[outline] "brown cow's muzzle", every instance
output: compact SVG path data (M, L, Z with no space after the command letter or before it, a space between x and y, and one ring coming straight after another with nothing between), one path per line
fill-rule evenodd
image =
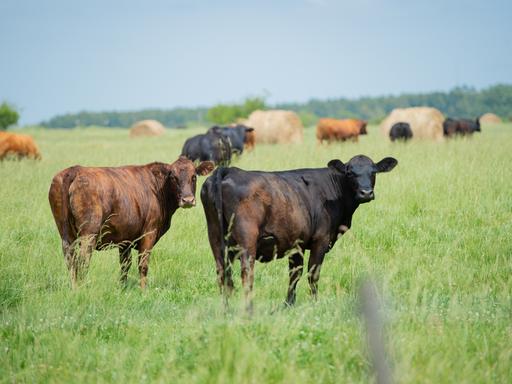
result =
M189 208L194 207L196 203L195 198L194 196L185 196L187 197L183 197L180 199L179 206L181 208Z

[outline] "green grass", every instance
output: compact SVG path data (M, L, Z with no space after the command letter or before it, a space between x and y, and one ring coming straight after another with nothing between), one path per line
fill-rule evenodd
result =
M512 125L487 126L471 139L439 143L417 142L406 145L389 143L374 126L358 144L342 143L318 148L312 130L308 128L303 146L260 146L234 163L241 168L273 170L326 165L333 157L346 161L355 154L364 153L377 160L390 154L400 160L397 169L377 177L376 200L357 209L352 228L326 257L320 280L320 300L311 302L305 277L300 281L296 308L280 310L287 289L287 261L281 260L268 264L257 264L255 282L255 314L251 320L244 315L240 291L234 299L234 312L226 315L219 296L202 207L176 211L170 230L155 247L149 267L149 288L144 292L139 291L136 267L130 271L130 287L123 292L118 286L119 264L116 250L94 253L88 277L82 288L71 292L58 236L46 196L54 173L70 165L110 166L175 160L186 137L199 131L170 131L162 138L130 140L126 130L90 129L68 131L32 130L43 154L43 161L7 161L0 164L0 382L100 382L225 383L366 382L374 380L366 350L364 331L358 313L357 294L360 278L372 275L384 300L387 347L397 383L507 383L512 381L512 151ZM240 290L239 266L234 280Z

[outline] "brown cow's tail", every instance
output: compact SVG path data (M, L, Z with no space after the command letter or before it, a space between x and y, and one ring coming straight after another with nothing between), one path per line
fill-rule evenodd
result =
M69 217L71 209L69 199L69 189L71 184L75 178L79 168L77 165L66 170L62 175L61 180L57 180L57 176L53 179L49 194L50 205L56 222L63 241L69 243L71 242L70 233L71 228L70 217Z

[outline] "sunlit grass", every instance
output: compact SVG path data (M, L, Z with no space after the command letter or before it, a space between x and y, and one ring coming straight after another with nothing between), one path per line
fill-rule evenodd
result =
M57 233L46 196L53 174L70 165L110 166L176 160L185 138L199 130L169 131L163 138L129 139L127 131L101 128L66 131L32 130L43 155L43 161L8 161L0 164L0 382L177 382L190 383L255 382L369 382L371 374L357 308L357 290L360 277L373 275L384 299L388 349L397 381L410 383L507 382L512 381L512 238L512 154L512 125L489 126L473 138L440 143L417 142L392 144L374 128L356 144L349 142L320 147L315 142L313 129L307 129L305 144L293 146L260 146L233 162L239 168L272 170L324 166L333 157L346 161L361 152L376 160L392 155L400 161L393 172L377 176L376 200L357 209L352 228L327 255L320 280L320 297L316 304L310 301L306 279L300 280L296 308L281 310L287 288L287 261L256 265L254 319L244 317L239 293L233 301L233 313L225 314L219 296L202 207L176 211L169 231L155 247L149 267L149 288L140 293L136 268L131 267L129 288L123 292L118 285L119 268L117 251L95 252L85 285L72 293ZM240 287L237 265L235 284Z

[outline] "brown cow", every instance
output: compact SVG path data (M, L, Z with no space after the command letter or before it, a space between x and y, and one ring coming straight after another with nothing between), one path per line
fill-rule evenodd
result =
M25 157L37 159L41 159L41 155L36 144L31 136L27 135L0 131L0 161L9 156L15 156L19 158Z
M325 139L329 143L332 141L344 141L348 139L351 139L357 143L359 134L367 134L366 128L367 122L363 120L355 119L345 119L341 120L329 118L323 118L318 121L316 134L319 144L322 144Z
M213 171L214 165L211 161L202 162L196 169L192 161L182 157L170 165L157 162L141 166L106 167L102 168L74 166L61 171L54 177L49 192L49 201L62 241L63 252L71 275L72 287L76 286L78 280L86 273L92 251L102 249L110 245L118 245L121 268L121 283L126 283L128 271L131 265L131 248L137 248L139 255L140 288L145 288L150 252L157 242L169 229L172 215L179 207L187 208L195 206L196 175L205 175Z

